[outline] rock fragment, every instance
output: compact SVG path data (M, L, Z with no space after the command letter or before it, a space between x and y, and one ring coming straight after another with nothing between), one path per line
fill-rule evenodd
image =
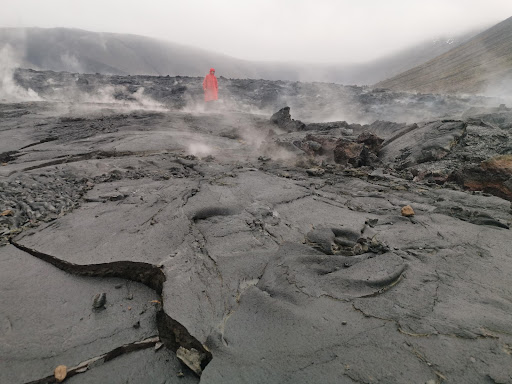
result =
M292 119L290 113L290 107L284 107L277 112L272 115L270 119L271 123L272 123L285 130L288 132L300 131L304 130L306 125L302 121Z
M484 161L478 166L471 167L462 172L457 172L454 178L466 188L470 190L481 190L503 198L512 201L512 155L499 155Z
M365 155L365 146L360 143L355 143L351 141L344 139L340 139L337 143L336 147L334 150L334 162L345 165L351 164L355 166L360 166L364 164L361 160Z
M164 344L162 342L158 342L155 344L155 348L154 346L155 351L157 351L162 348Z
M189 350L181 347L176 351L176 356L193 371L199 376L201 375L202 371L201 364L203 357L200 352L193 348Z
M306 170L307 174L311 176L322 176L325 172L326 171L322 168L311 168Z
M378 153L384 140L376 135L368 131L365 131L357 137L356 141L359 143L365 144L369 149L371 151L375 153Z
M67 367L64 365L60 365L56 367L54 371L54 374L56 381L60 383L61 382L66 378L67 374Z
M402 207L401 212L402 216L407 217L413 217L415 214L413 208L409 205Z
M93 300L93 308L96 309L103 309L105 308L106 298L106 293L96 294Z

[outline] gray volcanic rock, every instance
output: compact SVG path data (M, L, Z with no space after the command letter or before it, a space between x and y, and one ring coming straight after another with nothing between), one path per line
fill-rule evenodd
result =
M423 94L415 94L379 89L372 89L366 86L347 86L325 83L301 83L297 82L244 79L229 79L219 75L219 108L225 110L234 110L252 113L260 112L270 116L285 106L289 106L293 112L295 119L312 124L347 121L355 128L354 123L371 124L377 120L412 123L426 120L447 119L460 119L462 114L470 108L485 108L503 103L501 100L476 96L455 96L445 97L441 95ZM25 90L32 89L42 100L55 101L76 102L80 104L70 108L77 110L93 109L90 103L98 102L108 104L120 111L130 112L136 109L158 110L160 106L199 112L204 110L203 100L202 77L170 76L148 76L138 75L128 76L83 74L60 72L42 72L18 69L14 74L15 81ZM4 113L23 113L11 106ZM380 137L386 137L378 132L374 131Z
M284 107L277 112L272 115L270 119L271 122L287 132L300 131L305 129L305 124L300 121L295 120L291 118L290 111L290 107Z
M337 141L336 146L333 152L334 156L334 161L341 164L345 165L350 164L354 166L354 167L358 167L366 165L370 165L371 161L370 152L368 148L364 144L341 139Z
M434 122L412 130L399 137L389 139L384 143L381 155L383 161L398 161L397 167L401 168L405 168L427 162L440 160L444 158L457 143L465 134L466 124L461 121L441 121L439 122Z
M357 382L422 383L441 382L454 383L511 382L510 351L512 343L511 264L511 202L493 194L463 190L474 166L488 172L484 180L501 192L508 184L510 133L508 127L477 119L416 121L413 125L393 122L317 123L304 131L284 132L269 121L270 114L247 113L248 107L272 106L279 99L271 97L284 88L312 101L314 86L249 80L224 83L241 102L207 111L186 103L188 109L175 109L194 91L198 79L173 79L188 89L173 94L166 78L88 76L79 87L101 83L122 86L118 99L84 103L84 93L72 102L41 102L0 105L0 110L20 112L0 121L0 145L6 161L0 168L0 209L4 246L0 247L0 376L2 383L48 382L56 365L66 364L71 382L199 382L210 383L350 383ZM358 146L376 157L362 165L361 154L345 164L335 163L334 152L341 142ZM401 104L391 93L377 92L364 103L372 113L384 106ZM158 103L137 100L136 89L146 78L149 92L163 91ZM73 75L34 73L34 90L51 95L44 81ZM451 101L441 114L470 109L474 99ZM105 309L93 309L94 296L106 293ZM312 116L317 105L301 101L303 115ZM409 204L415 211L414 217L402 217L400 209Z
M40 260L17 249L10 244L1 248L0 269L0 282L2 294L0 298L2 330L0 348L0 383L23 383L53 375L53 369L60 364L72 367L93 358L106 354L124 345L145 340L158 334L154 317L156 311L151 301L159 298L154 292L140 284L120 279L103 279L72 276ZM97 292L107 292L109 298L105 310L98 312L93 310L92 303L94 297ZM132 326L136 323L141 325L136 329Z
M495 118L499 121L505 122L501 126L485 122L489 117L482 116L482 119L475 117L468 117L467 121L438 121L406 127L384 142L379 156L381 160L399 171L407 178L419 180L425 179L438 184L444 184L448 182L454 182L468 189L488 192L512 201L512 162L511 158L512 136L506 120Z
M95 367L84 374L74 376L66 380L66 383L75 384L100 383L108 378L108 382L114 384L132 384L148 382L148 381L174 384L183 383L187 384L198 383L199 379L191 372L182 367L178 360L173 352L165 348L157 350L154 347L145 349L141 351L122 355L119 357L101 365Z

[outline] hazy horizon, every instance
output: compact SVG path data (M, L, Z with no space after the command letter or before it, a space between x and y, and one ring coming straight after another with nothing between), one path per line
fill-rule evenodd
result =
M448 37L497 24L512 15L512 2L503 0L475 1L452 0L448 3L437 0L426 2L398 0L383 2L368 0L355 4L349 1L318 0L313 3L307 1L277 0L248 1L243 4L227 0L219 0L214 3L197 0L181 2L155 0L148 6L141 6L140 2L125 3L118 0L102 1L95 0L70 2L63 0L50 0L43 2L32 0L20 0L7 6L0 15L0 27L74 28L107 33L125 33L151 37L210 51L248 61L323 63L353 63L369 61L397 52L418 43L443 36Z

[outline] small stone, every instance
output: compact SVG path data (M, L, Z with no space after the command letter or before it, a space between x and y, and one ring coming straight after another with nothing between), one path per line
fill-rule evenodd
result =
M413 208L409 205L402 207L401 212L402 216L407 217L411 217L415 215Z
M368 218L367 223L371 228L374 228L378 222L378 219L369 219Z
M106 298L106 293L103 293L95 295L93 302L93 308L96 309L101 309L105 308Z
M56 367L54 371L54 374L56 381L60 383L61 382L66 378L67 374L67 367L64 365L60 365Z
M343 325L347 325L347 321L342 321L341 325L342 324Z
M122 288L123 285L121 284L117 284L116 286L115 284L115 289L119 289Z
M154 346L155 351L157 351L162 348L164 344L162 342L158 342L155 344L155 348Z
M13 215L13 211L10 209L6 209L8 210L4 210L0 215L1 216L11 216Z
M472 363L476 363L476 359L473 357L471 357L470 360Z
M358 255L364 253L363 248L361 244L357 243L353 248L353 251L355 255Z
M322 176L325 172L326 171L322 168L311 168L306 170L307 174L311 176Z
M118 192L113 192L111 193L100 196L98 196L102 199L112 201L119 201L124 199L127 197L123 194Z
M192 370L198 375L200 376L202 372L201 364L204 357L202 353L193 348L189 349L184 348L180 346L176 353L177 358L179 359Z
M183 372L181 371L180 371L177 373L177 377L183 378L185 376Z
M133 327L135 329L139 329L140 327L140 321L136 321L138 322L134 324Z
M130 293L126 298L128 300L133 300L133 294Z

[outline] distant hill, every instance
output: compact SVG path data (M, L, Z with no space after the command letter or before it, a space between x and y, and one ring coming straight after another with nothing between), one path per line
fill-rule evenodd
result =
M511 17L474 37L457 47L443 54L416 67L391 78L377 83L376 86L398 90L415 91L426 93L483 93L500 94L506 92L510 93L512 82L512 17Z
M399 74L424 63L466 42L483 30L475 30L462 34L447 36L442 36L418 43L418 44L386 56L355 67L353 72L348 74L356 84L364 84L369 85Z
M0 30L0 44L10 44L15 51L21 52L23 66L35 69L46 69L60 71L113 74L184 75L198 76L203 74L214 64L233 76L244 76L249 69L243 61L222 55L173 43L136 35L92 32L77 29L59 28L48 29L36 28L10 28Z
M360 85L371 84L404 71L435 57L465 42L476 33L428 41L389 56L363 64L318 64L253 62L166 41L136 35L92 32L77 29L59 28L46 29L38 28L2 28L0 32L0 48L7 43L18 53L20 66L27 68L74 72L112 74L130 74L203 76L212 65L216 68L218 74L230 78L244 78L301 81L318 81Z

